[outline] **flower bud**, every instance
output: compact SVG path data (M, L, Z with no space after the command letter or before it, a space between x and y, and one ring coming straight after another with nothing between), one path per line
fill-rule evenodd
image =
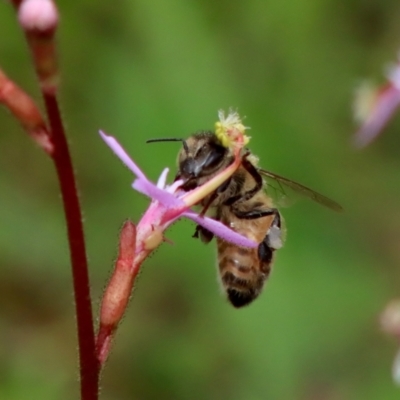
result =
M18 11L18 18L21 25L25 32L32 53L36 71L43 91L50 94L54 94L58 85L58 67L54 34L57 27L59 18L57 9L53 0L24 0L20 5Z
M136 276L132 269L135 252L136 230L135 225L130 221L126 221L121 231L118 257L113 274L106 288L102 301L100 313L100 326L97 341L97 353L100 363L104 363L109 351L112 335L124 313L130 297L134 280Z
M25 31L30 32L52 35L57 27L59 18L57 9L53 1L49 0L24 0L20 5L18 11L18 18L21 25Z
M51 141L47 127L39 109L30 96L27 94L20 88L0 70L0 101L14 116L22 125L27 132L48 154L53 155L54 147Z

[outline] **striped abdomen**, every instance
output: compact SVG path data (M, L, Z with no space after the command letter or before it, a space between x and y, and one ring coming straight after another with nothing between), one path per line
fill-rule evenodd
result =
M247 220L239 219L226 211L221 216L221 222L238 232L260 244L258 248L249 248L239 247L218 238L217 241L219 270L222 285L227 294L229 300L234 307L242 307L252 302L261 292L265 282L269 275L272 266L274 249L269 246L268 233L274 218L273 216L268 216L253 220Z

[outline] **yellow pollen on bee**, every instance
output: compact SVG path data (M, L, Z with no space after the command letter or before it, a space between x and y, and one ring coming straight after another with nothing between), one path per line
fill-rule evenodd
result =
M242 147L248 144L250 138L245 135L245 130L248 128L243 125L238 113L230 111L226 118L223 111L219 111L219 120L215 124L215 134L220 141L223 146L227 148L238 147Z

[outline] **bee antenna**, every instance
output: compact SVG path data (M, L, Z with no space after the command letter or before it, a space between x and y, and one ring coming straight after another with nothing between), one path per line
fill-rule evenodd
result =
M187 154L189 154L189 149L187 144L185 140L181 138L160 138L158 139L150 139L146 141L146 143L163 142L175 141L179 141L182 142L184 149Z

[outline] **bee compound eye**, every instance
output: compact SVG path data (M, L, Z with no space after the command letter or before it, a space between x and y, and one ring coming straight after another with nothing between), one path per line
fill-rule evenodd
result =
M213 146L209 151L206 159L204 163L204 167L211 168L217 167L221 162L225 156L226 152L225 148L221 146Z
M187 158L181 165L181 175L184 177L189 177L194 175L196 164L194 159L192 158Z

